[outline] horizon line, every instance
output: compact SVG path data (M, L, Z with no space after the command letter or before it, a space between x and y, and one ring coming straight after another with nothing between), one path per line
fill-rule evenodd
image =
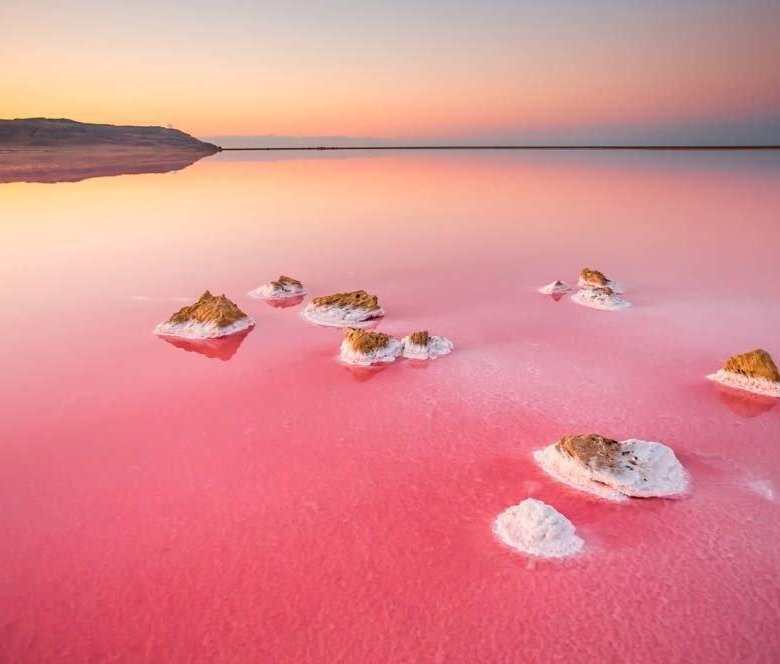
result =
M225 147L219 146L221 151L310 151L387 150L641 150L664 151L713 151L736 150L780 150L780 144L753 145L605 145L553 145L413 145L339 146L271 147Z

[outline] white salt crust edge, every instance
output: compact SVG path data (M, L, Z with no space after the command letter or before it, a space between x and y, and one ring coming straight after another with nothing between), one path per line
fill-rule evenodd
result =
M621 282L612 280L608 280L606 286L610 287L615 293L620 294L624 293L624 289ZM599 284L590 283L584 280L580 277L577 283L578 288L585 289L591 289L601 287L603 286Z
M759 377L751 377L721 369L715 373L705 376L710 380L731 388L771 397L780 398L780 383L775 382Z
M259 286L257 289L249 291L248 295L256 299L273 300L281 300L306 295L307 291L304 287L296 290L281 290L275 289L270 283Z
M340 357L341 361L351 365L366 366L381 363L392 363L401 354L403 347L402 343L396 339L390 338L387 345L383 348L375 350L369 353L360 353L353 350L346 339L342 341L340 349Z
M198 339L208 339L224 337L239 333L245 330L252 328L255 324L254 320L247 316L227 326L219 327L212 323L203 323L195 321L190 321L183 323L171 323L167 322L159 324L155 329L154 333L160 336L166 336L197 340Z
M612 311L624 310L631 307L630 303L617 296L617 294L613 296L603 295L589 288L585 288L578 291L571 296L572 301L578 304L599 310Z
M657 442L630 439L621 442L622 451L626 451L638 459L636 469L623 465L617 470L586 467L559 451L554 443L533 453L534 458L541 468L556 480L573 488L616 502L626 501L628 497L670 497L683 495L689 491L690 477L670 447Z
M555 281L539 288L538 292L545 295L564 294L571 291L571 286L564 282L560 285L556 285Z
M403 356L408 359L417 359L421 360L434 359L451 352L454 346L453 342L444 337L438 336L430 336L426 347L411 342L409 335L402 339L403 349Z
M347 308L335 306L317 306L310 302L301 313L302 317L312 324L329 327L346 327L363 328L372 326L378 318L384 317L385 313L383 309L369 310L362 308Z
M493 531L497 538L505 545L517 551L530 556L545 558L564 558L578 553L584 548L584 542L576 533L574 525L563 515L548 504L529 497L520 503L506 509L494 520Z

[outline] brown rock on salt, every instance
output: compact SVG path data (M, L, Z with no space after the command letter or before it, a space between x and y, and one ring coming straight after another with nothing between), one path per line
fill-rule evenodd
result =
M585 282L603 286L607 286L610 281L602 272L588 268L583 268L580 274L580 278Z
M429 332L425 331L417 331L410 334L409 337L410 342L416 345L423 346L423 347L427 346L430 338Z
M345 338L350 347L354 352L359 353L368 354L374 351L386 348L391 340L390 336L383 333L353 328L345 329Z
M205 324L209 323L221 327L226 327L247 316L239 307L224 295L215 296L206 290L194 304L183 307L169 318L168 323L179 324L194 321Z
M613 468L618 462L621 446L618 441L606 438L596 434L588 435L563 436L556 446L558 450L574 459L583 465L595 468Z
M274 289L282 289L286 287L293 287L297 289L302 289L304 285L300 281L290 277L283 275L281 275L278 280L269 282Z
M770 354L766 351L762 349L757 349L747 353L736 355L728 359L723 369L725 371L735 373L754 378L762 378L769 381L776 382L780 382L780 373Z
M368 310L377 310L380 308L377 296L370 294L363 290L358 291L338 293L332 295L315 297L312 299L312 303L317 306L324 306L333 305L341 307L361 308Z

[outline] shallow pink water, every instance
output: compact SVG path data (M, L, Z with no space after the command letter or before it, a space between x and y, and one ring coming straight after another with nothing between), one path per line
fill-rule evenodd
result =
M779 357L780 155L423 153L337 159L235 160L218 155L177 174L128 176L57 185L8 184L0 187L4 257L0 469L0 660L12 662L199 661L232 662L774 662L780 654L780 410L772 400L731 395L703 379L731 354L762 346ZM611 504L556 484L535 468L529 453L567 432L592 432L667 442L693 475L693 494L685 500ZM361 287L377 293L388 314L379 329L400 335L422 326L455 340L455 353L429 364L402 362L373 371L352 371L335 361L340 332L308 326L298 316L300 308L272 308L245 293L280 272L301 278L315 295ZM548 502L572 519L586 542L586 555L563 563L532 562L498 545L490 530L495 514L531 495ZM228 294L258 322L244 339L188 350L152 336L153 326L206 288ZM622 279L634 308L620 314L595 311L539 295L534 288L557 278L572 280L585 264Z

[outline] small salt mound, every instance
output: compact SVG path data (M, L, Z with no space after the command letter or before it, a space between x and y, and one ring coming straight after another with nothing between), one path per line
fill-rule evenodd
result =
M369 366L373 364L394 362L404 349L402 343L394 338L382 333L366 331L354 328L346 331L340 350L340 359L347 364L362 366Z
M689 476L671 448L660 443L630 439L620 443L620 451L613 465L601 464L585 464L562 451L559 444L555 443L534 453L534 457L543 470L559 481L579 490L585 491L609 500L622 501L628 497L670 497L685 493L689 486Z
M756 376L749 376L721 369L715 373L705 376L710 380L731 388L750 392L767 396L780 398L780 383Z
M550 283L538 289L538 292L545 295L551 295L564 294L570 291L571 287L563 281L558 280Z
M281 275L278 280L270 282L261 286L254 290L249 292L250 296L262 299L286 299L306 294L306 290L301 282L295 279Z
M417 334L408 335L402 339L403 349L403 356L408 359L415 359L422 360L435 359L451 352L454 346L453 342L444 337L431 335L427 336L426 343L422 344L417 342L418 338Z
M607 288L583 288L572 296L572 300L581 305L601 310L610 311L615 311L629 308L631 305L620 297L615 291Z
M498 516L494 522L494 531L499 540L507 546L527 555L545 558L561 558L573 555L581 551L585 542L578 536L572 523L564 516L548 504L532 498L528 498L520 503L508 508Z
M385 313L378 303L377 297L362 290L350 292L338 293L328 296L315 297L307 305L301 315L307 321L317 325L332 327L342 327L361 328L370 327L379 318L383 317Z

